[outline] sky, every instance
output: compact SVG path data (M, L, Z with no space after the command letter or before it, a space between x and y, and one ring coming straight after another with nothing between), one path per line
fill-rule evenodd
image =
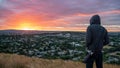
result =
M108 31L120 31L120 0L0 0L0 30L12 29L25 30L39 30L56 31L86 31L86 29L89 25L90 22L89 21L92 16L96 14L100 15L101 19L101 22L103 26L107 28Z

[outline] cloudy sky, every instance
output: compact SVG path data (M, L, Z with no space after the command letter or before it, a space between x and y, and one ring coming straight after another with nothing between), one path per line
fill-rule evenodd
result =
M87 27L89 24L89 20L91 16L95 14L99 14L101 16L102 24L102 25L108 29L108 31L120 31L120 0L0 0L0 30L11 29L16 29L40 30L60 30L65 31L85 31Z

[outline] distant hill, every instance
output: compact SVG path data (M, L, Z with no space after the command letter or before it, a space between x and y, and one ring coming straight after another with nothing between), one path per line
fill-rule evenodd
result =
M54 33L67 32L81 32L79 31L50 31L36 30L16 30L11 29L7 30L0 30L0 35L15 35L28 34L36 34L49 33ZM109 32L110 35L116 35L120 34L120 32ZM82 32L80 33L84 33L86 32Z
M0 68L85 68L85 64L84 64L80 62L74 62L69 60L65 61L60 59L55 60L51 60L38 58L32 57L32 58L21 55L11 54L6 54L0 53ZM120 68L120 66L114 65L104 64L104 68Z
M49 31L37 30L15 30L12 29L8 30L0 30L0 35L16 35L29 34L36 34L49 33L54 33L67 32L79 32L77 31ZM83 33L84 33L84 32L83 31Z
M0 35L13 35L18 34L16 35L27 34L35 34L48 33L59 32L57 31L46 31L34 30L0 30Z

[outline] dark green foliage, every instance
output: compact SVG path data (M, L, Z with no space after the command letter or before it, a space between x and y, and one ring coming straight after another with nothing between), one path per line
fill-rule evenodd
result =
M83 59L84 58L86 54L85 47L85 33L77 32L62 32L58 33L52 33L36 34L28 34L24 35L26 34L20 35L0 35L0 52L9 53L13 53L25 55L30 56L30 57L33 56L44 58L51 59L58 59L71 60L75 57L80 57L80 59L78 59L78 61ZM111 48L110 49L106 48L103 49L104 53L103 57L104 61L104 62L108 61L109 56L111 55L108 55L112 52L120 51L120 44L119 46L120 38L120 34L116 35L112 34L109 34L110 38L110 42L114 42L114 43L112 46L110 43ZM120 57L120 53L115 54L119 57L116 58L119 58ZM112 63L120 64L120 62L109 62ZM65 53L62 54L62 52L65 52ZM79 44L78 46L75 44ZM61 52L60 54L57 53ZM71 51L73 52L70 52Z

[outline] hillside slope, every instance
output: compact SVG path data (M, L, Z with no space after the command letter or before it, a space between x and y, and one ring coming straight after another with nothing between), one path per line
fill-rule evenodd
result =
M75 62L67 60L69 61L66 61L58 59L56 60L52 60L37 58L32 58L21 55L11 54L6 54L0 53L0 68L85 68L85 64L84 64L80 62ZM104 64L104 68L120 68L120 66L114 65L112 65Z

